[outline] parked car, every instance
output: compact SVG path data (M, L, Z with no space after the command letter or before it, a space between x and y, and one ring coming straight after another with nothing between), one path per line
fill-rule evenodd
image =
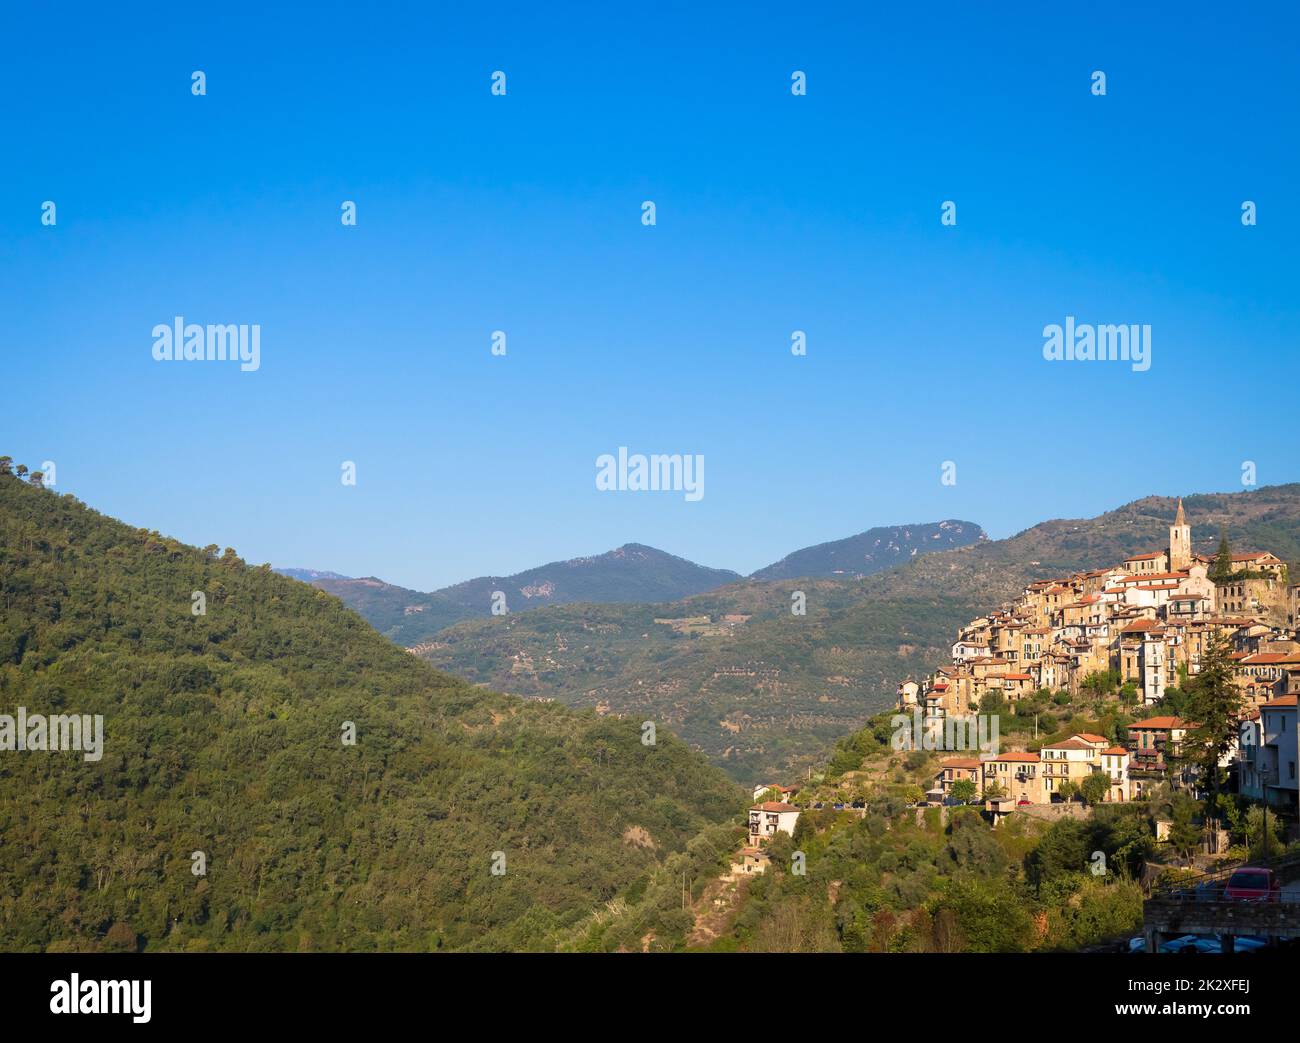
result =
M1223 900L1224 880L1216 880L1204 881L1198 884L1175 889L1170 892L1170 896L1185 901L1209 902Z
M1166 942L1160 946L1160 953L1219 954L1224 950L1221 938L1208 936L1185 935ZM1251 937L1239 937L1235 939L1234 952L1240 954L1258 951L1267 945L1267 939ZM1125 950L1129 953L1146 953L1144 936L1139 935L1129 939Z
M1017 801L1017 806L1021 806L1032 805L1032 801L1026 798L1022 798Z
M1239 868L1231 874L1224 891L1224 899L1230 901L1264 901L1273 902L1280 901L1280 883L1274 871L1266 868L1248 866Z
M1160 953L1209 954L1218 954L1222 952L1222 946L1217 937L1205 937L1193 935L1185 935L1166 942L1159 947Z

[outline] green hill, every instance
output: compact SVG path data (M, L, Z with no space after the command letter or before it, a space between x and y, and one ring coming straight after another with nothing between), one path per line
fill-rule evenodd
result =
M797 579L768 582L746 581L667 605L574 605L455 625L417 649L434 665L465 678L511 692L659 718L739 780L752 782L814 764L837 738L894 701L898 681L948 662L958 626L1017 595L1028 581L1116 563L1132 553L1165 545L1177 500L1150 496L1091 519L1047 521L1008 539L916 556L910 563L857 580ZM1300 484L1239 493L1196 495L1184 498L1196 550L1212 553L1223 529L1236 550L1267 549L1294 564L1300 561ZM654 619L706 616L719 623L728 615L750 618L712 632L681 632ZM791 614L792 595L806 595L806 616Z
M211 547L202 550L105 518L73 499L0 474L0 713L103 715L103 759L88 762L80 752L0 750L0 950L321 950L540 949L630 887L642 890L667 857L710 824L734 821L744 795L661 726L654 746L642 745L640 723L511 698L446 677L384 639L335 598ZM196 590L206 596L206 614L191 614ZM345 721L356 724L356 745L342 742ZM505 853L505 875L491 873L495 852Z

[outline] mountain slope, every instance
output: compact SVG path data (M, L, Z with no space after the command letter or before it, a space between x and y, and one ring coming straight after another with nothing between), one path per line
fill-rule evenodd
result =
M981 527L971 522L946 520L940 522L900 526L876 527L858 535L801 549L775 563L753 573L751 579L763 581L804 577L858 578L907 562L918 555L967 545L987 538Z
M918 556L907 564L857 580L805 579L743 582L672 604L608 606L573 605L491 620L464 622L442 632L418 651L432 663L456 675L507 691L659 718L738 779L751 782L815 762L835 739L894 701L898 681L948 662L957 627L1018 594L1029 581L1118 562L1130 554L1164 545L1177 500L1150 496L1092 519L1047 521L1011 538ZM1189 496L1184 500L1197 551L1212 552L1222 527L1237 550L1268 549L1294 564L1300 561L1300 484L1237 493ZM659 625L654 619L702 617L717 626ZM806 597L806 616L791 614L792 596L799 591Z
M309 583L319 580L345 580L350 578L334 572L303 568L277 568L273 570L278 574Z
M717 588L740 578L734 571L708 568L645 545L628 544L603 554L554 562L509 576L480 577L425 594L372 578L348 579L325 574L309 581L344 601L383 634L406 648L429 640L437 632L459 620L491 616L496 591L504 595L504 606L511 613L552 604L637 602L674 600Z
M332 950L549 948L552 938L650 872L702 828L734 817L742 794L661 727L655 745L642 745L640 723L505 697L450 679L388 642L328 594L241 562L232 551L200 550L100 515L74 500L0 474L0 713L104 715L103 759L33 749L0 751L0 949ZM206 614L192 615L196 590L206 595ZM349 721L357 726L354 746L341 741Z
M740 578L734 571L709 568L645 545L630 543L600 555L554 562L507 577L483 577L447 587L437 592L450 600L483 615L489 613L493 591L504 591L509 611L520 611L549 604L631 602L674 600L713 589Z
M440 593L423 593L387 583L374 577L361 578L324 578L311 581L312 585L338 598L386 637L404 647L420 643L450 625L480 614Z

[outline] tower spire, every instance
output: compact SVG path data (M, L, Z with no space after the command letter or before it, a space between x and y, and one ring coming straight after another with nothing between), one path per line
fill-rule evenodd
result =
M1168 563L1170 572L1178 572L1188 569L1193 562L1191 547L1191 531L1186 522L1182 500L1180 496L1174 522L1169 531Z

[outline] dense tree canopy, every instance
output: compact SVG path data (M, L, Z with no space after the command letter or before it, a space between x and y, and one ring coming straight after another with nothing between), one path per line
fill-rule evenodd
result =
M104 757L92 763L76 752L0 751L0 949L326 949L551 948L557 937L656 868L709 824L735 821L745 795L660 726L654 745L643 745L641 723L506 697L453 680L389 643L331 596L210 547L202 550L105 518L75 500L0 474L0 713L104 715Z

